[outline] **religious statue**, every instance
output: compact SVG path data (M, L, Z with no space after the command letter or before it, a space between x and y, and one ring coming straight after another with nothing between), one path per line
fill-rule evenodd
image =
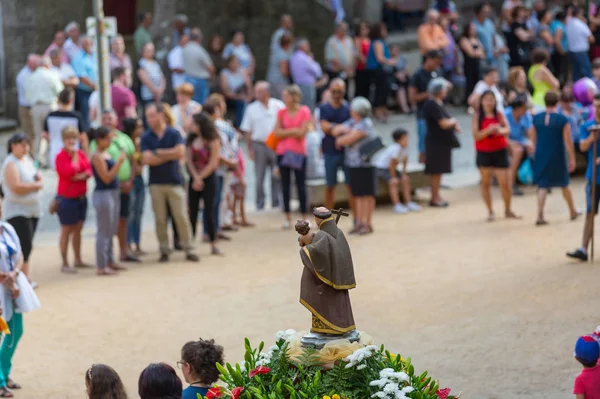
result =
M353 342L359 339L354 320L348 291L356 286L352 258L348 243L343 233L337 226L340 217L349 215L341 210L332 211L323 207L313 209L314 220L320 231L311 235L308 221L298 221L295 227L300 236L298 240L301 247L300 254L304 267L301 282L300 302L312 313L312 324L311 333L303 338L302 343L306 346L322 347L329 340L344 338ZM333 213L338 216L334 221Z

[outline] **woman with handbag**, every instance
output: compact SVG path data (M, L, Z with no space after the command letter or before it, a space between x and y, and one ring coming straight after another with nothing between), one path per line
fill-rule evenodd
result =
M472 121L472 129L477 155L477 166L481 176L480 191L488 212L488 221L496 220L492 207L492 198L491 194L492 178L495 175L501 190L505 208L505 217L511 219L518 218L511 209L512 192L511 188L509 170L508 143L507 138L510 133L510 128L504 114L497 111L496 98L492 91L485 91L481 97L479 109L474 115Z
M23 333L23 313L29 312L40 307L39 301L30 283L22 271L23 260L21 244L18 235L11 224L4 222L0 222L0 305L2 312L2 318L7 321L9 332L4 338L0 347L0 398L14 398L12 391L22 387L10 378L13 356ZM2 216L2 206L0 202L0 216Z
M79 133L76 128L68 126L62 130L63 148L58 154L54 162L58 178L57 196L55 200L56 208L61 226L59 245L63 262L61 270L64 273L76 273L78 267L90 267L81 260L81 233L86 217L88 204L86 195L87 189L87 181L92 175L91 166L84 152L77 147ZM75 260L74 266L70 266L68 260L68 247L71 236Z
M456 118L451 117L445 106L444 101L448 93L450 83L446 80L442 78L435 78L428 84L428 91L430 98L424 103L424 118L427 124L427 134L425 144L425 174L430 175L431 185L431 194L430 207L447 207L449 204L440 195L441 178L443 174L452 173L452 149L460 147L460 143L454 133L461 131L460 126Z
M372 120L368 117L371 113L371 104L365 97L355 97L350 105L351 119L333 128L332 135L336 137L336 148L344 147L344 161L349 173L349 183L354 201L355 225L351 233L356 233L362 235L368 234L373 232L371 221L375 205L376 181L376 169L370 162L370 156L379 148L374 140L376 139Z
M3 219L13 226L18 236L23 253L23 273L31 280L31 275L29 265L29 258L32 251L33 241L41 211L41 200L39 192L43 187L41 176L36 169L33 159L29 156L30 144L26 136L22 133L16 133L8 140L8 154L3 163L1 174L2 188L4 195L4 206ZM31 283L35 287L37 283Z
M276 151L281 178L284 210L286 220L283 227L288 230L292 227L290 206L291 174L294 173L300 205L300 211L304 220L306 218L307 210L307 194L305 182L307 157L305 137L309 130L312 122L311 110L306 106L301 105L302 93L298 85L290 85L283 91L283 100L286 107L278 112L274 133L278 140Z

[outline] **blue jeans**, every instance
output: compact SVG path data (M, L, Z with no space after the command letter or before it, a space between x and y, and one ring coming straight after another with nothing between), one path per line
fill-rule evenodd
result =
M134 180L131 195L130 209L128 223L128 243L131 244L140 245L141 230L142 219L146 194L145 189L145 184L141 175L139 175Z
M573 81L575 82L580 79L584 77L591 78L592 74L592 68L588 52L569 52L568 55L572 65Z
M216 189L215 196L212 209L213 215L214 226L215 226L217 232L221 231L221 227L219 217L219 211L222 197L224 178L223 176L217 176L216 183ZM207 218L203 218L203 231L204 235L208 235L209 230L207 220Z
M242 100L234 100L233 103L234 101L235 116L234 127L239 128L242 122L246 107L246 102Z
M427 120L418 118L417 121L418 143L419 154L420 153L425 153L425 140L427 133L427 126L426 121Z
M209 79L204 79L188 76L185 77L187 83L190 83L194 88L194 94L192 99L200 104L204 104L210 93L210 84Z
M88 130L90 126L89 115L89 99L92 93L93 92L77 88L75 94L76 92L75 101L75 109L81 113L83 118L83 126L84 132Z

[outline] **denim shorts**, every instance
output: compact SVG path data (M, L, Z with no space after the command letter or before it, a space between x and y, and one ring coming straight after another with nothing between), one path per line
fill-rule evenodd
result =
M58 196L57 198L59 202L58 209L58 215L61 225L74 225L80 222L85 221L87 212L88 202L86 197L84 196L77 198L66 198Z
M337 175L338 170L340 169L344 170L345 178L345 183L349 185L349 174L347 169L344 164L344 154L323 154L324 160L326 183L327 187L332 187L336 186L338 182Z

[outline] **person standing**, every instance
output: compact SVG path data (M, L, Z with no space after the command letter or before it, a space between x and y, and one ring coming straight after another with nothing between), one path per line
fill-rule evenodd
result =
M510 127L504 115L497 111L496 97L492 91L485 91L481 97L480 104L477 112L473 115L472 124L472 129L477 155L476 161L481 177L480 189L482 198L488 211L488 221L495 221L495 214L492 207L492 197L491 190L493 177L495 176L502 193L505 210L505 217L512 219L517 218L511 208L512 195L510 182L507 137L510 133Z
M275 153L264 144L276 125L278 112L285 107L284 103L277 99L271 97L270 92L270 85L266 82L260 81L255 84L255 101L248 105L241 124L240 129L245 135L248 152L251 160L255 163L256 199L256 206L257 210L263 210L265 205L265 196L264 183L267 167L270 171L271 181L271 203L273 208L279 208L279 194L281 190L280 183L280 179L276 172L277 168L277 159Z
M336 146L336 139L333 135L333 131L336 126L342 124L350 119L350 108L344 99L346 92L346 86L343 80L336 78L329 85L330 99L319 106L319 119L321 129L325 135L322 141L322 152L324 160L326 181L326 188L324 202L325 206L329 209L333 209L335 202L334 198L335 188L338 182L338 172L340 169L344 171L345 179L349 194L349 201L352 209L353 207L352 195L349 185L349 178L344 161L344 149Z
M132 82L133 66L130 55L126 53L125 43L123 36L120 34L111 39L110 44L111 49L109 61L111 73L115 73L114 72L116 68L123 68L125 72L127 77L126 86L131 87Z
M465 92L466 96L465 101L468 99L479 80L481 68L481 62L485 59L486 55L485 51L478 37L475 23L470 23L465 26L460 38L459 43L460 48L463 54L464 64L463 64L465 79L466 77L466 88Z
M49 113L44 122L43 135L48 145L48 159L39 160L53 168L56 157L64 146L63 129L68 126L72 127L79 132L77 147L82 149L84 153L89 154L88 136L83 126L83 118L79 112L73 111L74 97L73 89L65 89L58 95L58 109Z
M600 164L597 158L593 159L593 145L596 145L596 152L600 155L600 143L597 130L593 131L588 130L593 126L600 124L600 95L596 94L593 101L594 118L584 123L581 127L579 145L582 152L587 152L588 161L587 159L586 178L587 181L586 190L587 214L583 231L582 246L572 251L567 253L567 257L584 261L588 261L588 249L591 239L593 231L593 220L599 210L598 206L600 203ZM596 181L593 181L593 168L596 167ZM595 197L592 199L592 185L595 184ZM595 213L592 213L592 202L593 200Z
M23 130L29 142L35 142L35 137L33 121L31 111L31 103L27 100L26 87L26 82L37 67L38 57L36 54L29 54L27 58L27 63L19 72L16 77L16 82L19 110L19 120L21 129Z
M370 32L371 39L371 43L367 57L366 66L371 78L371 85L375 87L375 92L373 104L375 118L382 122L386 122L387 114L387 102L389 94L389 75L387 67L395 67L397 61L392 59L389 48L386 42L386 38L388 34L387 29L384 23L378 23L373 26Z
M118 236L120 253L120 260L124 262L139 262L138 258L129 252L127 238L127 224L130 210L131 192L136 174L134 156L135 150L135 146L131 138L117 129L117 118L116 113L112 110L106 110L102 115L102 126L109 130L111 140L108 147L104 150L111 158L113 162L117 162L123 152L127 156L117 171L118 185L120 192L118 199L119 203L118 224L116 232ZM98 143L94 140L89 147L92 153L96 152Z
M186 165L191 177L189 182L188 193L188 202L189 218L193 237L196 238L198 212L200 199L204 200L203 218L206 222L208 228L207 231L211 246L211 254L216 255L224 254L217 248L216 243L217 238L216 233L217 229L213 212L218 180L216 172L220 162L221 143L219 134L211 117L205 113L194 114L192 130L186 141Z
M139 67L137 71L137 75L141 83L140 96L143 108L149 103L162 101L166 87L166 81L160 65L155 58L155 48L153 43L150 42L143 45L142 49L141 58L138 63Z
M68 62L63 62L61 56L61 49L54 49L49 52L49 56L51 61L51 65L50 70L56 73L65 87L75 89L79 84L79 79L77 75L71 66Z
M499 73L495 67L488 67L482 71L482 80L477 83L468 99L468 104L475 109L478 109L480 104L480 99L483 93L487 91L492 91L496 98L496 104L498 112L504 113L504 96L498 87L499 77Z
M437 51L430 51L425 55L425 59L422 67L413 74L409 83L409 88L408 92L410 101L417 109L417 125L418 139L419 161L425 164L425 140L427 133L427 125L424 113L424 104L429 97L428 90L428 86L431 80L440 77L439 70L441 66L443 57L441 53Z
M141 136L144 130L141 118L128 118L123 121L123 132L131 139L135 146L135 151L133 157L133 163L132 168L135 172L135 177L133 183L133 187L130 193L131 199L130 201L132 205L130 209L129 218L127 228L127 239L130 250L137 256L145 255L141 248L141 231L142 219L146 194L144 180L142 174L143 171L142 158L140 147Z
M567 62L568 46L568 42L566 34L566 28L565 24L566 20L566 14L563 12L558 12L555 16L555 18L550 25L551 32L554 40L554 51L551 56L551 64L555 75L561 82L565 82L568 80L567 71L568 67Z
M356 58L355 85L356 86L355 95L367 98L370 96L370 80L369 73L366 67L367 59L371 42L369 36L370 29L368 24L362 20L357 26L355 32L355 50Z
M292 54L294 42L294 37L289 33L285 33L280 40L279 46L274 54L270 58L267 73L267 80L271 86L271 95L279 100L282 96L282 92L290 83L290 72L289 61Z
M44 56L51 57L50 52L54 50L58 50L59 58L61 63L68 64L70 63L69 57L64 50L64 45L66 40L66 36L64 31L59 31L55 32L52 43L50 45L44 52Z
M167 126L163 105L159 103L148 104L145 111L149 129L142 137L141 142L142 159L144 164L149 166L149 187L155 219L157 237L159 241L161 255L159 261L168 262L170 252L167 229L167 207L171 210L180 241L186 252L186 260L196 262L200 259L195 255L191 232L191 227L188 216L185 192L183 185L183 178L181 174L180 163L185 154L185 146L183 138L177 129Z
M485 55L483 59L484 67L496 66L495 57L495 41L496 29L494 24L489 17L491 10L490 4L484 2L476 6L475 13L475 19L472 21L475 26L477 37L483 48Z
M64 32L65 31L68 37L63 46L63 50L68 57L71 63L81 50L80 43L80 25L76 22L73 21L66 25Z
M251 78L245 69L241 68L238 58L234 55L230 55L225 62L225 67L220 74L220 88L228 103L233 106L235 112L234 127L239 128L247 105L252 97L252 83Z
M240 30L234 30L232 34L231 42L226 45L223 51L223 57L226 61L232 55L236 57L239 63L241 68L245 70L250 77L254 76L256 64L254 56L250 48L245 42L245 34Z
M183 83L176 91L176 97L177 103L172 108L172 112L175 122L175 126L185 137L191 129L193 122L192 118L194 114L202 111L202 105L192 100L194 93L194 89L192 85L188 83Z
M14 227L20 242L23 254L23 272L31 281L31 273L29 265L29 260L33 246L33 240L41 213L41 200L39 192L43 187L41 176L36 169L33 160L29 155L29 143L25 135L21 133L14 133L8 141L8 155L4 161L1 172L2 190L4 194L3 219Z
M62 273L76 273L78 268L87 266L83 261L81 255L81 232L86 218L88 205L86 194L87 190L87 181L92 175L91 165L85 153L78 148L79 130L71 126L65 126L61 133L64 145L54 161L58 178L57 196L58 206L57 212L61 226L59 245L63 263L61 269ZM74 266L70 266L68 259L68 251L69 241L71 237L75 261Z
M448 39L446 33L440 24L440 13L434 9L431 9L427 11L425 18L425 22L418 27L417 32L417 39L421 53L424 57L427 52L434 50L440 51L445 49L448 45Z
M168 54L167 61L169 70L171 71L171 77L172 89L175 91L183 84L185 83L185 73L183 59L183 48L187 44L189 40L189 36L185 35L181 35L177 44Z
M340 22L336 27L334 34L328 39L325 45L325 49L326 71L330 80L337 78L341 78L347 84L349 80L354 77L355 69L355 54L354 43L352 39L348 34L348 24L345 22Z
M119 181L117 175L122 164L127 158L125 151L121 151L116 161L114 161L108 151L112 141L111 130L103 126L95 130L93 142L96 146L91 158L92 169L96 184L92 200L96 213L97 228L96 237L96 264L98 276L111 275L126 268L115 263L113 252L113 237L117 232L120 203L119 198Z
M310 109L306 106L301 105L302 97L302 90L296 85L290 85L284 92L284 101L286 108L280 110L277 115L277 121L273 130L275 135L279 140L276 149L277 158L282 181L283 210L286 218L283 228L288 229L292 227L291 222L290 194L291 188L291 174L294 173L302 218L306 219L307 209L307 195L305 182L306 170L306 148L305 137L309 130L312 119Z
M275 31L271 37L270 46L270 58L272 58L279 49L280 51L280 41L282 36L287 33L289 34L293 34L293 20L290 14L283 14L280 19L280 24L279 28Z
M79 77L80 83L76 90L75 109L79 111L82 115L84 120L84 129L87 130L90 125L90 98L93 91L97 89L98 75L96 57L93 52L93 46L92 39L86 36L81 38L81 50L71 61L73 68Z
M532 65L529 70L528 75L529 82L534 90L532 101L535 107L539 111L543 110L545 106L545 96L548 92L560 89L560 83L547 66L549 59L549 54L544 48L536 48L532 54Z
M112 108L116 113L118 120L117 128L122 131L123 127L123 120L127 118L134 118L138 115L136 109L137 103L135 95L131 89L127 86L128 78L126 70L122 67L117 67L112 71L113 81L111 87L111 94Z
M544 217L544 210L546 199L549 189L556 187L561 187L564 198L569 208L571 220L575 220L580 214L575 207L571 191L569 187L569 174L575 170L575 152L568 120L565 116L557 112L557 107L560 98L558 92L550 91L545 95L545 111L538 114L533 118L534 132L532 139L535 146L535 152L533 166L534 182L538 187L537 201L538 205L538 213L536 225L540 226L549 224Z
M148 43L152 43L152 36L149 29L152 24L153 20L151 12L143 12L138 15L139 26L134 33L133 39L137 55L140 59L142 56L142 51L144 46Z
M190 40L183 48L183 68L185 72L186 82L194 85L194 100L202 105L209 96L210 90L210 79L215 73L215 68L209 55L201 44L203 37L201 30L198 28L193 28L190 34Z
M585 18L585 11L580 8L573 8L572 13L573 17L567 17L566 27L566 31L568 50L568 57L571 62L572 76L574 82L584 77L592 78L592 70L588 52L590 48L590 43L594 43L594 37L589 27Z
M314 60L311 50L309 41L305 38L297 39L296 46L296 50L292 55L289 62L290 74L294 83L299 87L302 92L302 104L307 106L311 111L315 108L317 99L317 87L324 81L326 81L326 77L323 77L323 73L320 64Z

